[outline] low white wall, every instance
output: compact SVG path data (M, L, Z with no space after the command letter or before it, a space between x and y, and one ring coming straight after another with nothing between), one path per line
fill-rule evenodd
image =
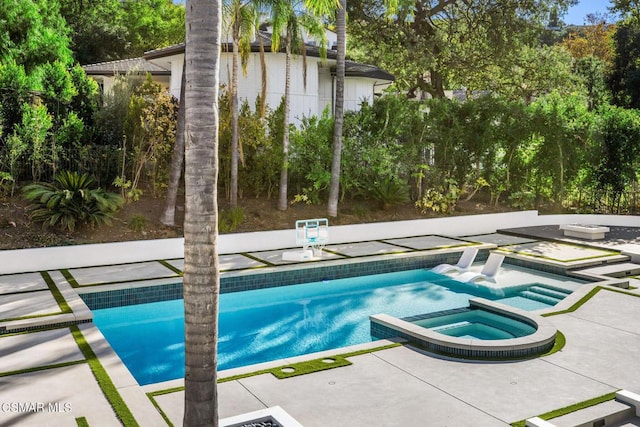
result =
M576 223L640 227L640 216L588 215L539 215L537 211L516 212L377 223L336 226L329 226L329 240L331 244L434 234L448 236L461 236L492 233L499 229L529 226ZM183 238L166 239L56 247L0 251L0 274L125 263L162 259L183 258ZM224 254L296 247L294 230L277 230L260 232L225 234L219 236L219 253Z

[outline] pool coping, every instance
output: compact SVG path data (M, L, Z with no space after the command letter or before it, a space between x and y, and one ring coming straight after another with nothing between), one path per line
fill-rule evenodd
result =
M454 357L488 359L508 359L524 357L532 357L546 352L552 347L558 330L547 319L533 313L482 298L474 298L469 300L469 308L478 308L519 320L536 327L536 331L532 334L518 338L495 340L486 340L448 336L405 320L382 313L369 316L373 328L381 328L388 332L395 331L399 337L418 342L428 350L440 354L445 354Z

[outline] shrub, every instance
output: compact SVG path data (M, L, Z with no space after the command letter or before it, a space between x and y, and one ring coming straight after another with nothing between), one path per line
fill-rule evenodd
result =
M221 210L219 217L219 231L223 233L228 232L232 232L236 230L240 225L243 222L245 213L243 207L237 207L227 210Z
M368 191L369 196L380 203L382 209L386 210L392 206L408 202L409 200L409 193L407 185L395 179L390 178L386 178L383 180L374 182L369 188Z
M424 215L430 211L436 213L448 214L454 211L460 194L460 190L455 181L449 179L446 180L447 188L441 186L435 189L431 188L426 190L422 198L416 202L416 207L420 209Z
M148 220L144 215L140 214L137 214L132 216L128 222L128 228L133 231L138 232L142 232L146 227Z
M33 183L26 186L23 190L24 197L31 202L30 215L32 220L43 224L43 227L56 226L72 231L75 229L76 224L83 224L98 225L104 223L108 223L113 214L123 205L124 201L121 196L95 187L93 178L85 174L81 175L77 172L63 171L55 177L53 183Z

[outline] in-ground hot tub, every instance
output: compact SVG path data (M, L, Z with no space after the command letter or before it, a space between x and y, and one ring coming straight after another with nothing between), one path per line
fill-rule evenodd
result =
M517 319L476 307L455 310L450 314L435 316L431 314L423 318L419 316L416 320L411 320L414 324L448 336L482 340L494 340L511 339L531 335L536 331L536 327L529 323Z
M371 315L371 335L377 338L385 338L400 337L416 343L427 350L435 353L464 358L481 359L508 359L533 357L547 352L554 346L557 329L543 317L515 308L506 306L480 298L470 300L469 308L438 313L433 313L401 319L384 314Z

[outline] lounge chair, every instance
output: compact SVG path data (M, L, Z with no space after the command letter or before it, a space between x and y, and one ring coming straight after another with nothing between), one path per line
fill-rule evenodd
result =
M490 253L490 254L481 272L465 272L456 277L455 280L466 283L470 283L480 279L495 282L495 278L499 271L505 257L506 256L496 253Z
M462 272L468 270L474 261L479 249L475 247L467 247L463 252L458 261L455 265L447 264L440 264L432 268L431 271L440 274L444 274L451 271Z

